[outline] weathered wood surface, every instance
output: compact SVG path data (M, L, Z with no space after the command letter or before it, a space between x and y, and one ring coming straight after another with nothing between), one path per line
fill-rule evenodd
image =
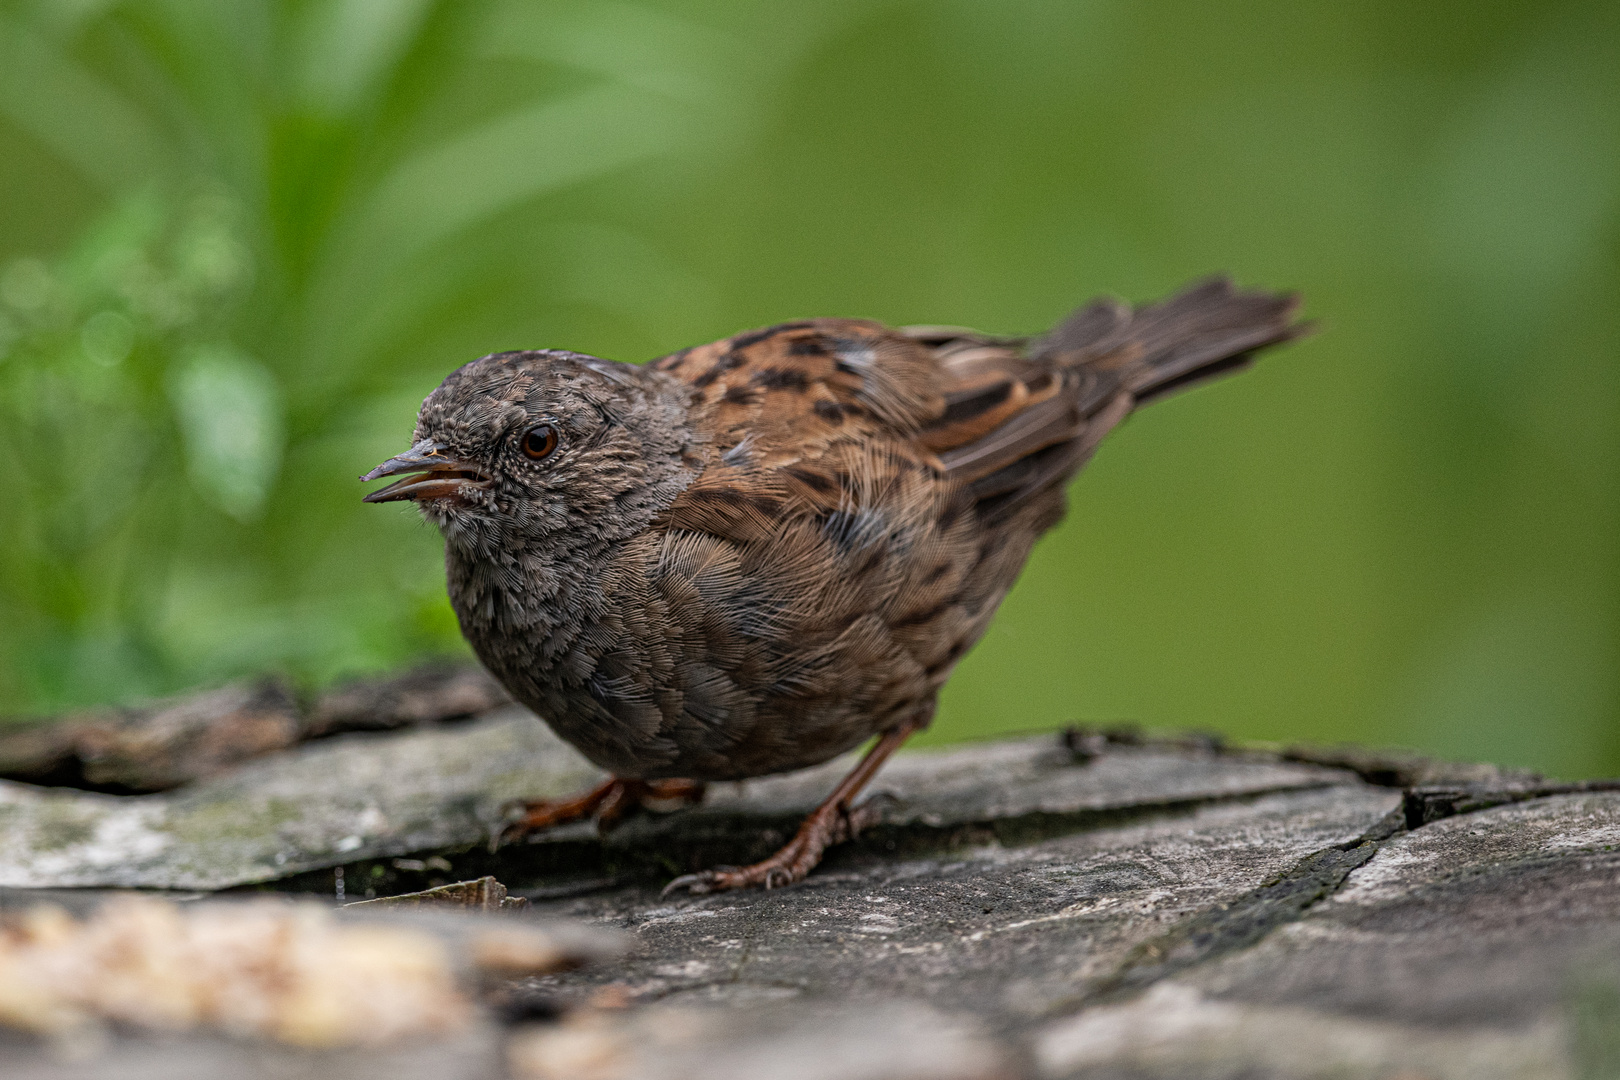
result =
M397 676L354 680L337 686L304 708L284 685L272 678L130 707L98 709L44 721L0 722L0 778L124 794L169 790L307 741L353 731L392 730L485 713L510 701L504 690L481 668L444 662L430 663Z
M1610 785L1561 786L1517 773L1356 753L1229 752L1203 741L1041 737L900 755L879 778L883 820L797 887L776 892L662 899L658 888L673 872L760 856L780 841L844 766L718 788L705 807L632 820L605 838L576 826L491 855L483 841L505 798L562 793L590 781L595 771L511 707L470 722L315 741L168 793L127 797L0 783L0 909L59 897L89 907L109 888L270 890L332 897L340 872L349 901L492 875L531 906L510 918L567 919L628 932L634 946L623 956L504 986L501 1009L451 1043L314 1054L202 1036L158 1040L125 1033L95 1055L67 1061L25 1036L0 1036L0 1075L22 1077L234 1076L541 1077L1364 1077L1572 1078L1611 1075L1620 1065L1620 792Z

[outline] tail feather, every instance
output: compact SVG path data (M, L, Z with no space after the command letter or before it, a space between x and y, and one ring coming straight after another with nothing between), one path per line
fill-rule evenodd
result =
M1299 303L1298 295L1236 290L1228 277L1215 277L1199 283L1166 300L1135 311L1112 297L1095 301L1075 313L1033 346L1032 355L1063 367L1079 366L1120 371L1122 384L1139 405L1248 365L1254 351L1308 334L1310 325L1292 322Z
M1222 276L1203 281L1162 302L1136 310L1118 299L1102 298L1084 306L1020 355L1007 343L976 336L931 339L921 327L916 336L939 349L943 368L958 380L954 392L946 392L947 415L923 436L925 444L938 452L949 473L967 484L985 515L1007 515L1072 476L1094 452L1101 438L1140 405L1248 365L1257 350L1307 334L1311 327L1293 322L1297 296L1238 291Z

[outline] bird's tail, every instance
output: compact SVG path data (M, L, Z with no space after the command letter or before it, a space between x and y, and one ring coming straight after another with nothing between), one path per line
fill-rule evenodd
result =
M1106 298L1089 303L1023 351L1014 343L943 328L912 328L906 334L935 348L945 385L945 409L940 419L920 432L922 444L937 453L948 475L963 482L986 517L1006 516L1060 488L1091 455L1103 437L1141 404L1247 365L1257 350L1300 336L1310 328L1291 321L1299 302L1295 296L1236 291L1228 279L1216 278L1195 285L1162 302L1134 310L1122 301Z
M1136 310L1118 299L1101 298L1080 309L1031 346L1031 357L1062 367L1086 367L1131 393L1137 406L1249 365L1256 350L1309 334L1311 326L1292 321L1299 304L1298 295L1236 290L1228 278L1216 277L1198 283L1165 300Z

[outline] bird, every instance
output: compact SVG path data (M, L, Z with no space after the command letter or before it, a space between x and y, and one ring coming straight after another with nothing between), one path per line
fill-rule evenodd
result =
M471 650L509 692L610 777L579 797L522 804L506 838L586 817L607 825L638 806L699 802L707 784L805 769L869 743L864 756L776 854L751 866L714 868L676 877L667 888L696 894L791 885L806 877L827 850L875 821L872 800L856 801L889 755L931 720L940 688L987 627L1039 538L1065 515L1068 483L1109 432L1140 406L1247 365L1259 350L1302 336L1297 295L1240 290L1226 277L1211 277L1147 307L1102 296L1037 337L1004 337L951 326L889 326L863 319L817 318L779 323L636 365L553 348L492 353L457 368L422 403L410 447L360 478L393 480L364 502L411 501L444 535L448 597Z

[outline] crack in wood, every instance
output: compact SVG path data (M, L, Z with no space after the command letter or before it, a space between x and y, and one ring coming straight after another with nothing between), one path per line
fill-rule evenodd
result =
M1279 927L1302 918L1307 911L1343 888L1352 873L1371 860L1388 840L1445 819L1528 800L1566 794L1620 791L1620 779L1563 783L1519 784L1497 787L1482 785L1406 788L1401 805L1356 839L1310 853L1290 868L1229 905L1199 914L1134 948L1114 973L1081 994L1053 1003L1046 1016L1071 1014L1090 1006L1134 997L1164 979L1255 945Z
M798 818L737 813L692 815L677 811L634 833L631 842L615 842L615 832L602 837L575 830L562 838L510 846L493 853L480 844L342 864L345 879L382 896L417 891L439 884L493 875L518 893L535 899L583 896L616 888L650 885L674 874L718 864L746 864L769 855L796 826ZM1056 811L1033 810L1017 816L936 825L920 821L882 823L866 828L858 838L829 851L825 868L835 870L855 857L916 858L987 846L1024 847L1074 834L1185 818L1209 807L1250 805L1277 795L1338 787L1332 780L1319 783L1268 786L1230 794L1211 794L1124 806ZM330 892L334 866L240 887L230 891ZM431 874L417 867L433 858L450 867Z

